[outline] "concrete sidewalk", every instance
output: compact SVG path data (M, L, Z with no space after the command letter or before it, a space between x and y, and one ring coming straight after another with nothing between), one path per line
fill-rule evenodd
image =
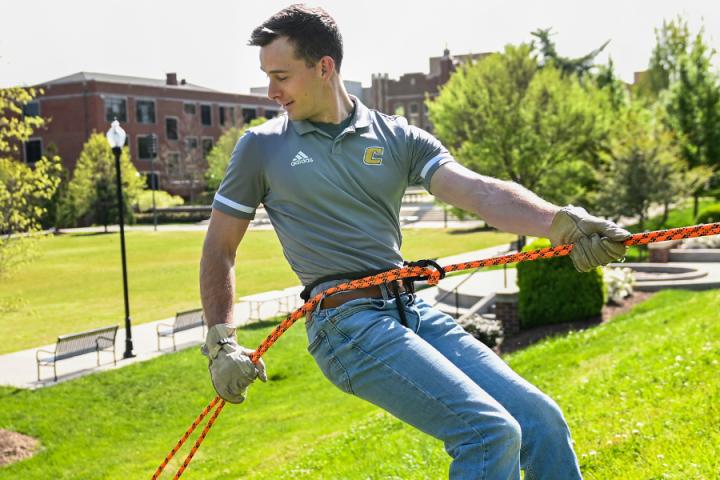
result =
M92 353L60 361L57 365L58 381L54 381L52 367L41 367L41 381L37 380L36 351L40 349L54 351L55 344L41 346L0 356L0 384L22 388L36 389L77 378L91 373L123 367L134 363L148 360L163 354L172 352L172 341L168 337L161 339L161 348L158 352L156 329L159 323L172 324L174 317L132 326L132 335L135 357L127 359L122 358L125 347L125 332L124 325L120 325L116 340L116 349L117 365L113 365L112 353L100 352L101 366L96 366L96 354ZM505 254L509 251L509 245L503 245L438 259L440 266L467 261L487 258ZM176 342L178 350L200 345L203 340L202 328L199 327L176 334ZM265 301L260 308L260 319L266 319L276 317L281 314L279 302ZM235 320L240 325L249 323L250 303L241 302L235 305ZM427 288L417 295L433 304L438 288ZM302 303L297 299L298 306Z

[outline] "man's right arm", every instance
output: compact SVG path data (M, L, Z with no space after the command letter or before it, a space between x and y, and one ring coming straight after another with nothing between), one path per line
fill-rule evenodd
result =
M201 298L206 321L208 327L218 324L234 325L235 268L235 258L237 249L248 227L250 220L237 218L213 208L203 247L200 268L200 284Z

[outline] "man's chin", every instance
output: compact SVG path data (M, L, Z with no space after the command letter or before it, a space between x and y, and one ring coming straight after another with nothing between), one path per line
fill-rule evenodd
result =
M286 111L288 118L293 121L302 121L307 119L306 115L299 114L295 112L287 111Z

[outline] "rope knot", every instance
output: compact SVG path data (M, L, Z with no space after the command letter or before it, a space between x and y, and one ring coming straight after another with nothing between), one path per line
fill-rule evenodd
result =
M428 275L427 279L427 283L432 286L434 286L438 284L440 280L444 278L446 273L444 269L438 263L433 260L425 259L411 262L405 262L406 265L410 267L415 267L428 268L432 267L434 270Z

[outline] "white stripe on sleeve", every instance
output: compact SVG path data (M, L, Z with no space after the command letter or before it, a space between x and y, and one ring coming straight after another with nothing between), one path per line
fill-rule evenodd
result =
M219 202L236 210L246 213L252 214L255 210L255 208L250 207L240 204L229 199L223 196L216 192L214 199Z
M442 153L433 158L426 163L422 170L420 175L424 179L427 174L428 171L436 164L440 161L446 158L448 158L448 154L444 153Z

